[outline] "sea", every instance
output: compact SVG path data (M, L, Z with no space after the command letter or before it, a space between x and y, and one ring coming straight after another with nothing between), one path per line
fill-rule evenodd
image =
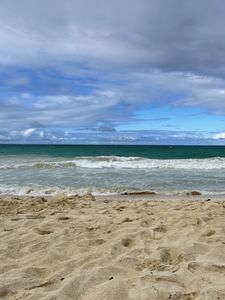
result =
M0 145L0 194L27 195L54 195L58 193L64 193L68 195L91 193L95 195L108 195L138 192L154 192L161 195L174 195L198 191L206 195L225 195L225 146L186 146L114 145Z

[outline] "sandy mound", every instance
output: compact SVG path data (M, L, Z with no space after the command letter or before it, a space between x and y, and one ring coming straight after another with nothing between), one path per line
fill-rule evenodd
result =
M75 300L108 300L191 299L225 299L225 202L189 201L95 201L91 195L86 197L54 198L47 200L43 198L0 198L0 299Z

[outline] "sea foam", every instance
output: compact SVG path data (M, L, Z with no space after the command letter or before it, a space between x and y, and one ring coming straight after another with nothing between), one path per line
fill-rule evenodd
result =
M39 160L33 161L27 160L22 163L10 162L10 160L6 163L0 164L0 170L13 169L43 169L66 168L76 168L99 169L105 168L112 169L166 169L203 170L208 170L225 169L225 158L217 157L213 158L199 159L153 159L138 157L129 157L107 156L100 156L94 157L79 157L69 160L56 159L51 161L52 160Z

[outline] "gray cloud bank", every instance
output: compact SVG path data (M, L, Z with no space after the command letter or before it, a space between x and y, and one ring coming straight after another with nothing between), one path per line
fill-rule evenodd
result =
M158 69L162 71L175 72L190 72L206 76L225 77L224 59L225 45L225 21L224 17L225 3L220 0L181 1L177 0L142 0L138 1L120 0L109 1L97 0L62 0L23 0L19 1L11 0L2 0L0 6L0 37L0 61L2 65L42 66L46 65L69 62L76 63L86 63L90 66L106 65L117 68L126 67L136 70Z

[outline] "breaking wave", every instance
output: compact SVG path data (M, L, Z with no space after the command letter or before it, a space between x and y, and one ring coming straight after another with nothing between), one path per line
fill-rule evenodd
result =
M140 157L129 157L107 156L100 156L94 157L78 157L71 160L61 160L61 159L52 161L48 160L38 160L32 161L28 160L21 163L11 162L9 159L7 163L0 163L0 170L15 169L43 169L66 168L76 168L97 169L101 169L105 168L112 169L170 169L199 170L208 170L225 169L225 158L217 157L213 158L199 159L151 159Z

